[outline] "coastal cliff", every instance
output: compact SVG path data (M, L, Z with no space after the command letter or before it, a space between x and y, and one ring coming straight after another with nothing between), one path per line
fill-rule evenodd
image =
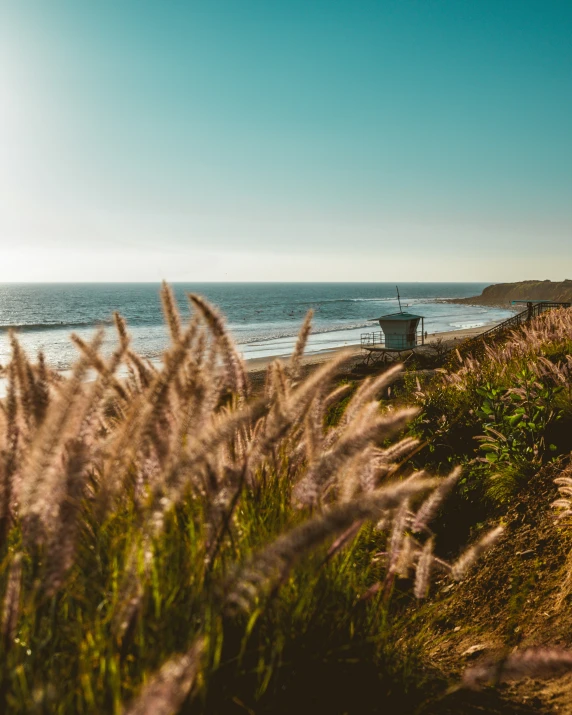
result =
M567 279L561 282L529 280L511 283L501 283L492 285L485 288L480 296L469 297L450 300L451 303L476 305L499 306L509 305L514 300L550 300L560 302L572 302L572 280Z

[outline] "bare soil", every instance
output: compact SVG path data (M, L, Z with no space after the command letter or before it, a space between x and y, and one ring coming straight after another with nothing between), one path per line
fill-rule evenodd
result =
M550 681L527 680L479 692L456 689L464 669L482 658L530 646L553 646L572 647L572 584L566 579L572 567L572 529L557 522L551 504L558 495L553 479L564 471L571 471L570 464L561 461L547 467L532 479L508 510L504 518L505 530L501 540L468 579L453 586L444 581L439 586L433 602L426 607L425 623L422 633L428 665L442 673L451 683L452 691L426 705L421 711L424 715L454 713L556 713L572 715L572 675Z

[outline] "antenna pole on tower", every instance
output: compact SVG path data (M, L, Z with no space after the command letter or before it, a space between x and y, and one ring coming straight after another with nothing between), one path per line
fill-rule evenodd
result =
M396 286L398 302L399 304L400 313L404 311L402 311L402 306L401 306L399 290L398 286Z

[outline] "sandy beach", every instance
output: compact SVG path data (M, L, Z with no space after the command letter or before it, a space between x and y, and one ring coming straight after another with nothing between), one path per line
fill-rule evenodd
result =
M493 327L498 323L494 322L475 328L471 328L428 334L424 344L430 344L440 340L448 343L451 341L460 341L477 336ZM312 353L304 356L301 363L306 366L317 365L322 363L341 353L347 353L349 360L361 356L362 352L359 344L339 348ZM247 372L252 373L265 371L269 364L278 358L276 357L268 358L257 358L246 360ZM278 359L288 360L288 356L284 356Z
M363 353L359 344L354 344L338 348L306 354L302 359L303 373L306 374L317 366L342 353L347 354L347 360L342 366L340 372L350 373L354 367L362 361ZM498 323L494 322L475 328L460 329L429 334L425 341L426 346L439 340L447 343L459 341L479 335ZM279 359L285 362L289 360L289 355L247 359L245 363L252 384L255 390L262 386L268 365L275 360ZM0 399L6 396L6 378L0 378ZM69 370L62 370L63 375L69 374Z

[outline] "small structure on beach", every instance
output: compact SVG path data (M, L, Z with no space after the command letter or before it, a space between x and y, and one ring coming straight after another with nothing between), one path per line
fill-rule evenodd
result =
M399 312L379 317L378 321L383 332L385 348L395 350L403 350L415 348L418 343L418 336L422 345L424 341L424 317L407 312ZM418 334L418 328L420 321L422 326L420 337Z
M411 351L425 343L424 318L425 317L401 310L398 312L382 316L376 319L380 326L381 331L366 333L361 334L361 347L366 352L365 359L366 364L379 361L384 362L392 360L401 359L402 352Z

